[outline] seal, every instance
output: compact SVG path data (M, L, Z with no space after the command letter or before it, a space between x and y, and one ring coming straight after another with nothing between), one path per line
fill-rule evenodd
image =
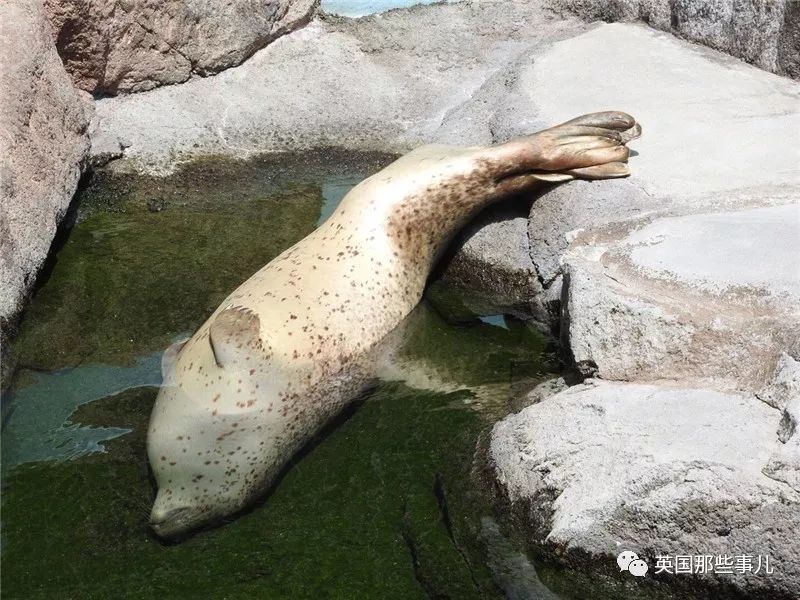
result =
M621 177L629 175L627 142L641 133L633 117L619 111L588 114L553 128L491 147L461 148L437 145L426 146L409 153L352 189L329 219L308 236L282 253L234 291L188 341L169 347L162 360L163 381L148 426L148 455L158 490L149 522L157 535L170 539L238 512L262 495L294 454L369 383L374 374L377 354L421 299L428 276L440 252L457 231L491 201L529 190L542 182Z

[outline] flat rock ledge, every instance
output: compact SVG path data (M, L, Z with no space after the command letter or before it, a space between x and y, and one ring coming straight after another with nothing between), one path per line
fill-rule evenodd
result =
M795 423L798 379L794 378L790 409L780 410L750 395L684 387L680 384L617 383L591 380L556 394L500 421L493 429L489 454L506 511L524 532L532 549L544 560L592 570L609 588L642 591L661 586L682 590L681 598L796 598L800 593L800 550L795 533L800 529L800 501L798 435L787 423ZM658 556L753 556L753 572L761 555L761 572L686 574L657 573ZM650 565L646 577L636 578L618 569L615 558L623 551L634 551ZM786 394L789 371L776 373L775 394ZM797 363L787 357L783 366L797 376ZM773 574L765 574L764 556L769 555Z
M747 228L749 216L743 209L797 203L800 193L800 152L790 132L800 129L800 83L779 77L645 28L616 24L606 25L552 45L519 76L544 122L557 122L596 107L599 97L610 106L624 107L641 121L645 133L631 145L636 153L630 158L632 176L624 180L597 182L574 182L557 187L534 202L529 219L529 242L533 261L544 289L561 289L568 247L596 228L631 229L630 223L663 217L735 211L740 217L737 233L747 238L764 233L757 227ZM790 236L773 243L772 248L788 257L795 247ZM683 253L682 261L703 260L703 250L695 244L693 257ZM660 271L669 279L670 265L665 263ZM731 245L737 242L719 236L715 239ZM739 243L758 245L755 239ZM725 272L732 276L737 269L731 268Z
M616 224L579 233L563 259L566 279L563 334L576 365L586 374L616 380L681 379L719 389L757 391L767 382L783 352L800 353L800 204L793 204L645 219L643 223Z

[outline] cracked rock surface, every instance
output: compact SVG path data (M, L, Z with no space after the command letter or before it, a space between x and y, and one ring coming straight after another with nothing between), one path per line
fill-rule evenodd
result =
M567 274L566 333L574 361L602 378L621 380L674 379L701 381L711 388L757 391L767 382L783 352L800 350L800 274L798 270L798 243L800 239L800 204L785 204L774 206L656 218L642 225L589 230L576 239L564 259Z
M494 427L490 451L499 483L517 523L525 527L531 544L551 559L568 562L575 556L594 558L593 567L624 583L627 573L617 573L615 558L622 550L632 550L649 562L652 574L658 555L770 555L777 573L770 575L750 573L696 575L697 584L706 588L727 584L758 597L795 598L800 590L800 549L795 540L800 524L800 488L797 484L797 463L791 469L784 461L787 444L796 443L795 434L784 443L778 436L781 412L749 395L673 385L589 381L560 392L505 419Z

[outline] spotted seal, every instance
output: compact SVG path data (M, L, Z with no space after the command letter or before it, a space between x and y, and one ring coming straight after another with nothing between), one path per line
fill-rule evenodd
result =
M231 294L187 342L169 348L163 359L164 383L158 395L148 429L148 457L159 489L151 514L151 526L161 537L174 537L244 509L263 493L297 450L349 403L370 379L378 349L419 302L434 261L453 235L489 202L530 189L540 182L620 177L628 175L626 143L641 132L633 117L619 111L588 114L547 130L491 147L458 148L433 144L415 150L353 188L330 217L320 227L266 265Z

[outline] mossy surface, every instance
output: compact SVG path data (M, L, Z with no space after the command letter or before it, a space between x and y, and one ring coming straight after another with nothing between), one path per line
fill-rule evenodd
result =
M2 586L5 598L493 598L502 596L485 565L479 518L491 508L470 474L476 440L502 408L470 405L472 386L509 386L521 364L525 373L536 378L547 367L541 362L542 340L522 325L508 320L502 328L460 315L455 325L441 307L420 310L410 324L401 356L434 371L459 392L418 391L398 382L383 382L362 404L325 431L292 465L260 505L224 526L197 534L179 545L165 545L153 538L146 524L153 492L146 462L144 431L156 390L142 382L107 397L77 402L65 426L131 429L129 433L105 443L105 451L62 462L25 463L3 470ZM335 200L330 197L378 168L388 157L365 156L342 159L311 156L299 162L266 160L241 163L204 161L163 180L101 173L84 192L77 222L25 316L14 349L22 367L12 389L7 428L14 425L14 398L41 379L34 370L48 371L48 385L75 381L104 364L129 375L179 334L192 332L233 288L270 259L313 228ZM105 370L94 378L105 386Z
M324 188L351 185L392 160L388 155L348 155L347 161L337 156L312 155L304 157L265 158L253 161L205 160L188 165L169 178L114 174L108 171L98 171L81 195L76 224L62 248L50 261L45 277L25 313L13 350L19 365L44 371L91 362L125 364L137 357L165 347L173 336L194 330L236 286L285 249L314 229L325 206Z
M127 426L135 431L109 443L108 452L58 464L39 464L17 467L5 482L3 493L3 590L6 598L150 598L154 596L177 598L424 598L432 590L451 598L498 597L476 546L456 540L443 517L439 489L447 485L446 507L458 536L470 537L460 521L474 522L476 505L467 484L468 470L479 418L473 412L449 408L453 396L426 394L391 383L377 390L353 415L299 459L260 506L225 526L199 534L176 546L165 546L151 537L146 524L152 492L144 455L144 428L156 390L147 387L87 405L73 417L87 424Z

